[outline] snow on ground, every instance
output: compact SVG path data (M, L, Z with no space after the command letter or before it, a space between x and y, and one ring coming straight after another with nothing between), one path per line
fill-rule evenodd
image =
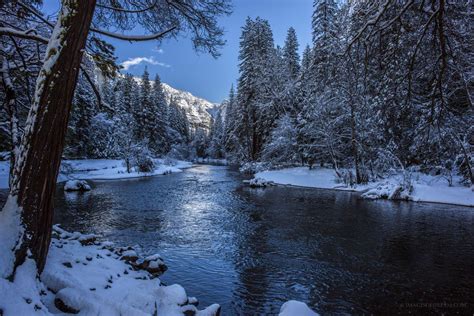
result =
M218 314L220 308L217 303L199 311L195 305L197 300L193 297L189 298L183 288L177 284L166 286L157 278L132 261L124 261L123 248L114 248L110 242L100 242L95 240L96 236L77 233L69 233L56 226L54 232L46 266L39 281L36 277L36 267L34 261L28 259L17 271L14 283L0 277L0 315L51 315L63 312L77 313L83 315L183 315L211 316Z
M305 303L293 300L289 300L291 301L288 301L282 305L280 311L279 316L320 316L309 308Z
M160 175L172 173L182 172L182 169L188 168L192 166L191 162L177 160L173 161L160 159L156 159L157 168L152 173L141 173L134 171L127 173L127 171L122 160L98 159L93 159L89 160L65 160L62 162L61 171L57 181L62 182L73 179L92 180L103 180L118 179L133 178ZM9 162L5 161L0 161L0 189L8 188L8 182Z
M9 162L7 161L0 161L0 189L4 188L8 188L9 174Z
M161 159L156 159L157 168L152 173L141 173L134 171L128 173L122 160L97 159L99 160L67 160L63 162L63 166L67 166L63 170L69 167L73 170L68 176L63 173L60 177L61 181L63 176L72 179L93 179L97 180L120 179L159 175L171 173L181 172L183 168L187 168L193 165L189 162L183 161L175 161L171 163L165 161Z
M366 185L361 185L351 188L346 186L342 183L338 183L334 170L326 168L316 168L311 170L306 167L297 167L278 170L272 170L255 173L255 178L261 178L267 181L271 181L277 184L317 188L348 190L360 192L364 192L363 197L368 198L389 198L394 192L402 181L402 175L395 175L387 179L376 182L372 182ZM413 201L443 203L470 206L474 206L474 192L472 188L466 187L458 184L455 177L452 188L442 176L432 176L420 173L413 173L412 178L413 190L406 198Z
M183 287L177 284L165 286L157 277L167 269L158 270L149 263L165 266L159 254L140 259L132 247L115 247L112 242L98 241L96 235L85 235L77 232L71 233L65 231L56 225L53 229L53 237L44 270L38 279L35 262L29 258L18 268L13 282L0 277L0 315L6 316L27 315L63 315L68 314L106 316L113 315L124 315L135 316L150 315L172 316L179 315L212 316L220 314L220 305L213 304L201 310L197 309L198 301L195 297L189 297ZM290 300L281 307L280 316L318 316L305 303Z

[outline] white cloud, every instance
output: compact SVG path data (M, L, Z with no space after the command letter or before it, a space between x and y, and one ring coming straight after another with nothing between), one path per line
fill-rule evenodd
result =
M172 66L165 63L160 62L154 59L154 57L136 57L134 58L130 58L122 63L121 66L122 66L124 70L128 70L130 67L138 65L142 63L148 63L150 64L168 68Z
M163 54L164 52L165 51L161 48L156 47L152 49L152 51L157 53L159 54Z

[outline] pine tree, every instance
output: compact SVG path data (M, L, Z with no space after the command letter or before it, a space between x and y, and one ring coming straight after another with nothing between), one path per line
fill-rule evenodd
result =
M219 109L216 115L212 121L212 126L209 137L209 146L207 149L207 153L211 158L215 158L220 159L224 158L224 122L222 116L221 109Z
M258 18L254 21L248 18L242 32L240 47L239 60L240 76L238 82L238 89L236 113L236 129L240 147L238 151L240 155L240 160L247 160L256 161L260 156L262 147L271 130L271 124L268 123L273 121L272 115L269 115L270 106L272 95L271 76L272 64L275 52L272 32L268 21Z
M92 119L95 114L95 97L89 85L85 81L82 75L78 78L78 82L73 101L71 115L68 126L68 132L66 138L66 145L64 151L65 155L71 158L80 159L84 159L90 157L92 153L92 140L94 132L91 128L91 123Z
M274 164L295 164L299 159L297 151L297 130L289 114L285 114L277 122L275 127L272 131L270 141L265 146L263 150L262 157L265 161Z
M313 47L327 47L331 40L337 37L336 29L335 25L338 8L337 4L335 0L314 0L313 4L312 27Z
M289 75L292 80L296 80L299 76L300 70L300 60L298 53L298 49L299 45L297 39L296 32L294 28L290 27L287 33L287 36L285 41L285 45L283 49L283 54L285 62L285 66L287 71Z
M146 66L141 78L139 93L139 102L134 109L134 115L136 123L135 137L138 142L144 142L148 143L150 140L150 129L152 125L153 108L153 104L151 98L151 84L149 76Z
M165 154L169 149L169 141L167 138L167 111L168 113L167 105L160 78L158 74L156 74L151 94L152 111L153 111L151 120L149 128L150 128L150 149L154 152L158 154Z

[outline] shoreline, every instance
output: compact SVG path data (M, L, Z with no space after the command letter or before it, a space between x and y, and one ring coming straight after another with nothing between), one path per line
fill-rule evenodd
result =
M414 173L415 180L412 181L413 191L401 198L390 199L390 192L397 188L399 184L400 178L399 174L374 182L370 182L354 188L343 186L337 182L332 169L324 168L319 168L310 170L305 167L296 167L277 170L270 170L259 172L254 175L255 179L259 178L277 185L299 188L314 189L325 189L358 193L360 198L367 200L384 200L451 205L467 207L474 207L474 193L471 188L462 186L449 186L443 182L441 177L432 176L420 173Z
M181 172L196 165L191 162L177 160L171 165L165 164L165 159L156 159L157 167L152 173L142 173L134 171L128 174L122 160L108 159L85 159L83 160L62 160L62 168L72 168L67 172L60 172L57 179L57 183L64 183L70 180L102 181L134 179L145 178ZM8 190L9 166L9 161L0 161L0 190Z

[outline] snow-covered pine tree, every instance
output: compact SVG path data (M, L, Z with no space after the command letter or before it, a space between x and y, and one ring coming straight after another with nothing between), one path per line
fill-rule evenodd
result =
M262 158L265 162L269 162L274 165L296 164L299 160L299 157L297 149L297 130L289 114L285 114L277 121L276 125L271 134L270 141L263 147Z
M224 124L222 116L221 109L218 109L216 116L212 118L212 122L211 129L209 137L209 143L208 147L206 151L208 156L212 158L220 159L224 158Z
M272 64L275 52L273 41L273 35L268 21L262 19L257 17L255 20L247 19L242 31L240 46L239 61L240 61L239 68L240 76L238 82L238 87L236 111L236 135L240 145L238 154L241 161L248 160L254 161L259 159L262 147L271 130L274 119L274 117L268 116L270 110L272 98Z
M224 120L224 144L226 156L230 156L230 153L234 152L235 146L235 125L236 127L235 120L236 100L234 86L232 83L229 93L228 99L226 103L226 108Z
M135 137L137 142L141 142L145 141L147 143L149 142L149 138L151 135L150 131L152 124L152 116L154 115L153 106L151 98L151 84L147 68L146 66L142 75L141 80L139 87L139 101L133 109L133 114L136 122Z
M84 75L79 75L72 106L71 115L68 126L68 132L66 136L66 143L64 151L64 155L67 157L77 159L84 159L92 156L92 152L93 148L92 141L95 132L92 130L91 125L92 119L96 112L96 100L94 94L91 90L90 85L85 80Z
M298 52L298 48L299 46L297 38L295 29L291 26L288 30L283 50L283 54L285 62L285 67L292 81L296 80L299 76L300 72L300 58Z
M131 76L127 76L124 78L120 76L117 80L114 94L116 99L113 121L114 119L114 126L113 137L114 141L117 146L117 156L123 159L128 173L132 172L132 161L136 146L134 135L135 127L135 121L131 110L133 106L132 92L134 81Z
M151 100L153 111L149 128L150 128L149 143L150 141L150 149L156 154L162 155L168 152L169 148L169 141L167 135L167 123L168 125L167 114L168 112L167 105L160 78L158 74L156 74L153 85L151 93Z

